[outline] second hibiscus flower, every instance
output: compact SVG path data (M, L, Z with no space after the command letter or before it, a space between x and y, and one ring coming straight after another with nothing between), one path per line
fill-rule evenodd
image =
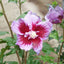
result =
M50 11L46 14L45 19L50 21L51 23L56 24L62 23L62 19L64 19L64 15L63 17L64 13L64 11L61 7L57 6L54 8L50 5L49 10Z
M12 25L11 26L11 27L13 31L14 32L15 32L17 36L17 40L16 45L17 45L21 48L20 49L26 50L24 51L29 51L30 49L34 49L35 52L37 52L37 54L41 51L42 47L43 40L45 40L48 36L51 31L52 25L53 24L48 21L42 22L43 21L39 18L41 17L39 17L35 14L31 12L28 12L26 16L24 17L26 18L22 18L16 21L13 21Z

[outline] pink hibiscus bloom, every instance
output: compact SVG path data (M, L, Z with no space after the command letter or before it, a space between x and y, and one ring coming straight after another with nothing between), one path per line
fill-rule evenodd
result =
M35 14L31 12L28 12L26 16L24 17L26 18L22 18L16 21L13 21L12 25L11 26L11 27L14 33L15 32L17 35L17 41L16 46L17 44L20 48L21 49L26 50L24 51L29 51L30 49L34 49L35 52L39 53L42 48L42 44L44 39L46 39L51 31L52 25L53 24L48 21L42 22L43 21L39 18L41 17L39 17Z
M62 20L64 17L63 18L64 11L61 7L57 6L54 8L50 5L49 10L50 11L46 14L45 19L50 21L50 22L54 24L58 24L62 22Z

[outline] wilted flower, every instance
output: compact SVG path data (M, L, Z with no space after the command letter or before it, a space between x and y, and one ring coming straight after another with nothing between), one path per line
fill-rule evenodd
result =
M35 14L31 12L27 12L29 13L26 15L24 19L22 18L16 21L13 21L12 25L11 26L12 30L17 34L17 41L16 45L19 45L20 49L22 49L26 51L31 50L29 49L34 49L35 52L39 53L42 48L42 44L44 39L46 39L51 31L52 25L53 24L48 21L42 22L43 21L39 18L41 17L39 17Z
M49 8L49 12L46 14L45 19L50 21L51 23L56 24L61 23L63 18L64 18L63 16L64 12L64 11L61 7L57 6L54 8L51 6Z

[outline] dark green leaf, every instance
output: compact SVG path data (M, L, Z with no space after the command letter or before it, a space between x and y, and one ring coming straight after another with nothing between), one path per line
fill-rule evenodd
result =
M49 36L49 40L54 39L59 40L59 36L57 31L55 30L53 30Z
M8 2L12 2L17 3L17 0L8 0Z
M64 59L64 51L60 57L60 58L61 63Z
M7 46L6 47L1 49L0 59L1 58L2 58L6 50L7 50L11 47Z
M60 49L60 45L59 44L57 48L56 46L56 53L58 53Z
M7 42L2 39L0 39L0 44L5 43Z
M10 34L8 33L10 32L0 31L0 36L7 34Z

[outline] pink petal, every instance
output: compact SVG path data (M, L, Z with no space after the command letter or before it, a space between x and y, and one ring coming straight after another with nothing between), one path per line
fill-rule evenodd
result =
M32 40L33 44L33 48L36 53L39 54L42 49L42 43L43 43L41 39L42 38L36 38Z
M52 25L53 24L48 21L44 21L46 22L40 22L36 25L33 25L33 30L36 31L38 36L44 39L46 39L51 31Z
M27 15L26 15L24 19L26 24L30 25L31 26L33 22L35 24L41 21L40 17L38 17L34 12L33 14L30 10Z
M21 34L20 35L24 34L24 33L29 31L29 27L25 24L23 19L19 19L18 21L13 21L12 25L11 26L12 30L17 34Z
M19 45L20 49L22 49L26 51L30 50L31 48L32 50L32 44L31 40L28 40L28 37L24 37L23 35L17 35L17 41L16 45Z

